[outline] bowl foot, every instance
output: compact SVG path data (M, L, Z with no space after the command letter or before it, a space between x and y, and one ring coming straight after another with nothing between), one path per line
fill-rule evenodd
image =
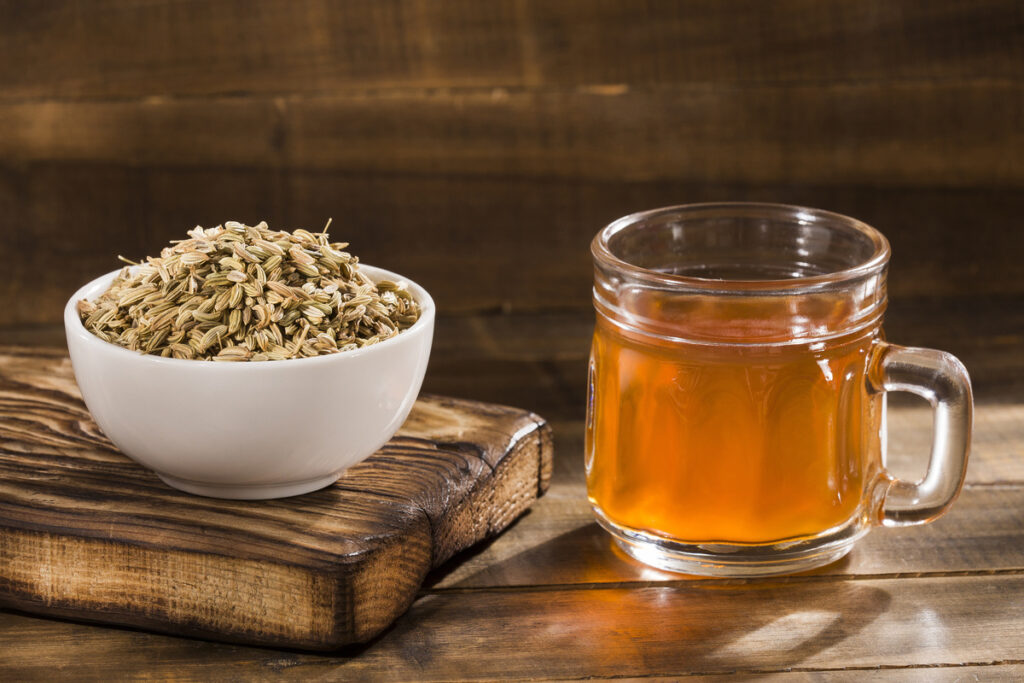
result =
M333 474L318 478L301 481L278 484L235 485L200 482L177 478L166 474L156 473L162 481L173 488L193 494L215 498L245 500L261 500L282 498L304 494L321 489L333 483L339 478L340 474Z

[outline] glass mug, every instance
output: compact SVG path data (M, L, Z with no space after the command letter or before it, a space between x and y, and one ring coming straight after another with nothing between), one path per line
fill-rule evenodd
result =
M887 300L886 273L891 250L883 234L858 220L826 211L776 204L722 203L671 207L630 215L607 226L593 239L595 328L590 365L585 449L588 496L599 522L631 557L665 570L716 576L761 576L807 570L840 559L873 525L900 526L929 522L945 512L960 492L966 469L972 424L972 396L968 373L956 358L941 351L902 347L884 341L881 323ZM917 483L896 479L885 470L885 393L906 390L930 400L934 410L934 439L926 476Z

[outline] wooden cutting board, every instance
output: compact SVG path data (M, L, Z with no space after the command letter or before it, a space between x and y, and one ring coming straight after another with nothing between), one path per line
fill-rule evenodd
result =
M552 467L551 430L538 415L513 408L434 396L421 397L401 431L377 453L326 489L294 498L269 501L226 501L193 496L171 489L116 450L95 426L82 402L64 352L6 348L0 352L0 605L25 611L229 641L322 650L373 638L409 607L428 571L462 550L501 531L546 490Z

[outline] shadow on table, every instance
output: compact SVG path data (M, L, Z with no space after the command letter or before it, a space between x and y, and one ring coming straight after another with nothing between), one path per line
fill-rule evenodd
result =
M432 638L429 625L461 620L458 630L477 634L481 657L504 646L485 634L514 634L521 651L561 652L569 674L574 660L587 671L628 673L628 664L639 656L647 670L675 670L684 659L688 671L725 671L744 666L792 666L832 648L866 628L889 608L891 595L875 585L843 579L845 560L810 572L770 579L712 579L669 573L646 567L615 549L608 535L594 523L589 523L502 559L487 558L492 549L486 547L434 580L435 592L418 600L409 614L398 621L391 637ZM484 565L475 572L465 570L476 564Z
M626 555L596 522L587 522L572 530L503 558L495 558L494 539L458 555L428 576L424 588L428 590L501 587L579 586L586 584L653 582L679 582L724 581L720 579L662 571L643 564ZM779 579L786 580L803 577L848 575L849 557L826 566ZM529 513L515 524L530 524Z

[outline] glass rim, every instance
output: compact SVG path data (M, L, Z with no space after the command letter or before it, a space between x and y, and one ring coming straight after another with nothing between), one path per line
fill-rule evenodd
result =
M811 291L877 274L887 267L891 252L889 242L881 232L863 221L835 212L797 205L757 202L706 202L668 206L629 214L613 221L600 230L591 242L591 251L595 262L623 271L639 281L651 284L686 287L711 292L759 292L783 290L792 293ZM706 212L735 210L737 216L760 215L768 219L789 216L808 223L817 223L824 226L839 224L852 229L869 239L874 248L869 258L852 267L821 274L778 279L730 279L706 278L655 271L629 262L615 255L609 247L609 240L623 230L652 218L676 213L683 219Z

